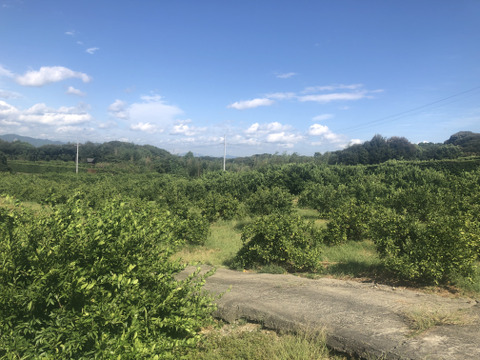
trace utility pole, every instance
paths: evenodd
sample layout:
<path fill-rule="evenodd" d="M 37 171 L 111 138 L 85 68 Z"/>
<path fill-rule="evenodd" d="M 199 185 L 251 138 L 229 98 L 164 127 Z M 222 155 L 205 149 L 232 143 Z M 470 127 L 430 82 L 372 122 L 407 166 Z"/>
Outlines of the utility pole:
<path fill-rule="evenodd" d="M 223 167 L 223 171 L 226 171 L 226 135 L 224 135 L 224 152 Z"/>
<path fill-rule="evenodd" d="M 79 156 L 79 143 L 77 140 L 76 155 L 76 174 L 78 174 L 78 170 Z"/>

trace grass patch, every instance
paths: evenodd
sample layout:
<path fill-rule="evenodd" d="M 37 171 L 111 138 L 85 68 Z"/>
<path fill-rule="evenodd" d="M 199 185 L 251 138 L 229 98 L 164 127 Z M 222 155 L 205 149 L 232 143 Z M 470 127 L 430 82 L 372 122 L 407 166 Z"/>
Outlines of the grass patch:
<path fill-rule="evenodd" d="M 31 211 L 35 214 L 40 214 L 43 212 L 51 213 L 51 209 L 49 206 L 40 204 L 36 202 L 26 201 L 21 201 L 20 204 L 23 208 Z M 6 196 L 8 197 L 0 197 L 0 207 L 11 210 L 15 208 L 16 206 L 15 200 L 13 198 Z"/>
<path fill-rule="evenodd" d="M 349 359 L 342 355 L 332 354 L 326 346 L 325 337 L 324 333 L 317 334 L 308 332 L 293 335 L 291 334 L 279 335 L 272 331 L 267 331 L 263 329 L 259 325 L 247 324 L 241 325 L 230 325 L 218 330 L 210 331 L 206 337 L 206 342 L 192 353 L 190 354 L 189 359 L 208 360 L 238 359 L 251 360 L 288 360 L 292 359 L 305 360 L 317 359 L 322 360 L 344 360 Z"/>
<path fill-rule="evenodd" d="M 180 258 L 184 263 L 193 264 L 199 263 L 211 265 L 225 265 L 234 258 L 234 257 L 242 245 L 241 236 L 241 230 L 239 230 L 244 223 L 234 220 L 229 221 L 219 221 L 211 225 L 210 229 L 210 233 L 204 246 L 188 245 L 174 255 L 173 258 L 178 259 Z"/>
<path fill-rule="evenodd" d="M 280 274 L 285 274 L 288 272 L 282 267 L 274 264 L 271 264 L 263 266 L 256 271 L 259 273 Z"/>
<path fill-rule="evenodd" d="M 380 259 L 376 251 L 373 241 L 369 240 L 363 241 L 350 241 L 341 245 L 329 246 L 326 245 L 322 247 L 322 256 L 321 260 L 324 267 L 323 273 L 337 277 L 353 277 L 358 278 L 369 277 L 376 278 L 384 270 Z"/>
<path fill-rule="evenodd" d="M 436 326 L 449 325 L 468 325 L 473 323 L 476 319 L 472 316 L 468 316 L 463 310 L 457 310 L 451 311 L 443 309 L 434 309 L 423 307 L 418 307 L 403 313 L 411 330 L 410 337 L 416 336 Z"/>
<path fill-rule="evenodd" d="M 328 220 L 319 218 L 319 214 L 317 210 L 308 208 L 296 208 L 297 214 L 304 219 L 308 221 L 314 221 L 314 224 L 320 228 L 326 228 L 326 226 L 328 222 Z"/>

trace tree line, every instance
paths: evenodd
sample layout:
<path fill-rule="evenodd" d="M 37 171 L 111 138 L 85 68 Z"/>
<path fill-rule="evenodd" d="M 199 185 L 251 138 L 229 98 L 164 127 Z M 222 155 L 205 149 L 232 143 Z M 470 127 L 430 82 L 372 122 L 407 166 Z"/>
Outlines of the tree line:
<path fill-rule="evenodd" d="M 377 134 L 372 139 L 361 144 L 352 145 L 342 150 L 323 153 L 316 153 L 312 156 L 303 156 L 296 153 L 290 154 L 258 154 L 246 157 L 227 159 L 227 167 L 229 171 L 241 171 L 261 168 L 266 166 L 296 163 L 338 164 L 351 165 L 363 164 L 367 165 L 378 164 L 391 160 L 434 160 L 455 159 L 467 156 L 480 156 L 480 133 L 474 133 L 466 130 L 453 135 L 443 143 L 426 143 L 414 144 L 403 137 L 396 137 L 386 138 Z M 160 173 L 168 173 L 186 175 L 192 177 L 198 177 L 209 171 L 220 170 L 223 166 L 223 159 L 219 157 L 195 156 L 191 151 L 184 155 L 174 155 L 165 150 L 149 145 L 140 145 L 117 141 L 113 141 L 100 144 L 89 142 L 82 144 L 79 149 L 79 159 L 81 163 L 86 163 L 89 158 L 98 163 L 121 164 L 135 164 L 137 171 L 154 171 Z M 74 162 L 76 158 L 76 144 L 46 145 L 36 147 L 26 142 L 18 141 L 11 142 L 0 140 L 0 171 L 8 170 L 8 162 L 16 160 L 31 161 L 53 161 Z"/>

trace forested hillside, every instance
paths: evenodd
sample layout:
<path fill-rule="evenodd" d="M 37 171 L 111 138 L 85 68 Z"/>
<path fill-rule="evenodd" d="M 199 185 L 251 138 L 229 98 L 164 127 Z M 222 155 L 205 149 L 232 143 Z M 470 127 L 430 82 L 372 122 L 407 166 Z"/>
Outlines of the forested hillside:
<path fill-rule="evenodd" d="M 343 150 L 322 154 L 316 154 L 316 156 L 321 162 L 325 162 L 329 164 L 344 164 L 348 165 L 363 164 L 378 164 L 392 159 L 399 160 L 430 160 L 455 159 L 463 156 L 480 155 L 480 134 L 471 132 L 460 132 L 453 135 L 442 144 L 427 143 L 413 144 L 403 137 L 396 137 L 386 138 L 376 134 L 372 139 L 361 144 L 353 145 Z"/>
<path fill-rule="evenodd" d="M 245 157 L 239 157 L 227 159 L 226 166 L 229 171 L 242 171 L 261 168 L 266 166 L 296 163 L 337 164 L 353 165 L 362 164 L 366 165 L 378 164 L 391 160 L 439 160 L 456 159 L 467 156 L 480 156 L 480 134 L 464 131 L 453 135 L 443 143 L 428 143 L 412 144 L 406 138 L 398 137 L 385 138 L 380 135 L 376 135 L 370 140 L 363 143 L 350 146 L 343 150 L 323 153 L 315 153 L 314 157 L 296 154 L 261 154 Z M 81 164 L 86 164 L 88 159 L 92 160 L 102 168 L 122 163 L 125 171 L 125 166 L 136 172 L 147 172 L 170 173 L 198 177 L 206 172 L 223 169 L 223 159 L 219 157 L 195 156 L 190 152 L 182 156 L 172 154 L 165 150 L 149 145 L 139 145 L 117 141 L 99 144 L 89 142 L 79 145 L 79 160 Z M 17 171 L 25 171 L 24 167 L 8 166 L 8 161 L 49 162 L 53 161 L 74 162 L 76 158 L 76 144 L 66 144 L 58 145 L 50 144 L 37 147 L 27 142 L 17 141 L 11 142 L 0 140 L 0 156 L 1 162 L 0 171 L 10 170 Z"/>

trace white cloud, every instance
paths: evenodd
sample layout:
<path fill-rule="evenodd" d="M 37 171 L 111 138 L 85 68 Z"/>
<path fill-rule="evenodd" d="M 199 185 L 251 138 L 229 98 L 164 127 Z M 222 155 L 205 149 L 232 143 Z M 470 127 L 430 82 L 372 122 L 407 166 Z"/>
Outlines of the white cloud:
<path fill-rule="evenodd" d="M 129 116 L 127 108 L 127 103 L 121 100 L 117 99 L 116 99 L 114 103 L 111 104 L 108 108 L 109 113 L 113 116 L 120 119 L 128 119 Z"/>
<path fill-rule="evenodd" d="M 251 125 L 245 132 L 245 133 L 250 134 L 256 133 L 258 130 L 260 126 L 259 123 L 255 123 Z"/>
<path fill-rule="evenodd" d="M 162 96 L 161 96 L 157 94 L 152 94 L 154 95 L 143 95 L 139 98 L 145 102 L 152 103 L 157 103 L 162 101 Z"/>
<path fill-rule="evenodd" d="M 140 123 L 133 124 L 129 127 L 133 130 L 147 132 L 158 132 L 159 130 L 156 125 L 152 124 L 148 122 L 147 123 L 139 122 Z"/>
<path fill-rule="evenodd" d="M 366 92 L 354 92 L 352 93 L 339 93 L 319 94 L 299 96 L 298 99 L 301 102 L 305 102 L 310 101 L 322 103 L 328 103 L 334 101 L 348 101 L 357 100 L 369 97 Z"/>
<path fill-rule="evenodd" d="M 282 100 L 295 98 L 296 94 L 292 92 L 276 92 L 278 93 L 274 93 L 266 94 L 266 97 L 270 99 Z"/>
<path fill-rule="evenodd" d="M 191 122 L 191 120 L 186 120 L 178 123 L 179 124 L 174 125 L 170 133 L 170 134 L 175 135 L 180 135 L 193 136 L 198 134 L 198 133 L 206 131 L 206 128 L 198 128 L 187 124 Z"/>
<path fill-rule="evenodd" d="M 20 126 L 21 124 L 19 122 L 6 120 L 0 118 L 0 124 L 4 126 Z"/>
<path fill-rule="evenodd" d="M 290 73 L 285 73 L 279 74 L 275 77 L 279 78 L 284 79 L 290 78 L 296 75 L 298 75 L 294 72 L 288 72 Z"/>
<path fill-rule="evenodd" d="M 176 116 L 183 114 L 182 110 L 176 106 L 167 104 L 162 100 L 160 96 L 157 95 L 153 96 L 143 96 L 141 99 L 145 101 L 141 103 L 134 103 L 128 107 L 129 117 L 133 122 L 142 123 L 149 123 L 158 125 L 159 127 L 163 129 L 175 121 Z"/>
<path fill-rule="evenodd" d="M 21 98 L 22 96 L 21 94 L 14 92 L 6 90 L 0 89 L 0 98 L 9 99 L 14 99 Z"/>
<path fill-rule="evenodd" d="M 66 92 L 68 94 L 76 95 L 78 96 L 82 96 L 82 97 L 86 95 L 85 93 L 80 90 L 75 88 L 71 86 L 69 86 Z"/>
<path fill-rule="evenodd" d="M 311 136 L 317 136 L 329 142 L 336 143 L 343 141 L 344 137 L 341 135 L 333 133 L 327 126 L 319 124 L 314 124 L 309 127 L 307 134 Z M 314 143 L 318 145 L 320 143 Z"/>
<path fill-rule="evenodd" d="M 61 134 L 72 133 L 76 133 L 80 132 L 84 130 L 85 129 L 79 126 L 60 126 L 55 129 L 55 132 Z M 93 130 L 91 127 L 90 130 Z"/>
<path fill-rule="evenodd" d="M 301 135 L 294 134 L 292 133 L 280 132 L 278 133 L 272 133 L 268 135 L 267 134 L 266 140 L 267 142 L 274 143 L 281 143 L 285 145 L 288 145 L 288 147 L 291 147 L 296 143 L 304 139 Z"/>
<path fill-rule="evenodd" d="M 239 110 L 254 108 L 262 106 L 269 106 L 275 103 L 274 102 L 274 101 L 268 98 L 257 98 L 255 99 L 242 101 L 231 103 L 233 104 L 228 105 L 228 108 L 233 108 Z"/>
<path fill-rule="evenodd" d="M 76 31 L 72 30 L 68 31 L 66 31 L 65 34 L 71 36 L 72 36 L 76 35 Z"/>
<path fill-rule="evenodd" d="M 330 119 L 334 117 L 334 115 L 332 114 L 320 114 L 322 115 L 318 115 L 312 118 L 313 121 L 322 121 Z"/>
<path fill-rule="evenodd" d="M 359 139 L 351 139 L 348 145 L 349 146 L 363 144 L 364 142 L 363 140 Z"/>
<path fill-rule="evenodd" d="M 47 107 L 46 105 L 42 103 L 36 104 L 25 110 L 21 110 L 3 101 L 0 101 L 0 119 L 4 124 L 20 126 L 22 124 L 27 127 L 39 125 L 43 125 L 56 127 L 76 125 L 89 122 L 92 118 L 90 114 L 82 106 L 72 107 L 61 107 L 57 109 Z"/>
<path fill-rule="evenodd" d="M 190 129 L 189 125 L 185 124 L 177 124 L 179 125 L 174 125 L 172 130 L 170 133 L 175 135 L 180 134 L 191 136 L 195 135 L 195 132 Z"/>
<path fill-rule="evenodd" d="M 274 132 L 286 131 L 291 129 L 291 126 L 287 125 L 282 125 L 281 123 L 277 122 L 271 122 L 273 123 L 264 124 L 260 125 L 259 123 L 255 123 L 250 126 L 245 132 L 247 134 L 265 134 L 269 133 Z"/>
<path fill-rule="evenodd" d="M 5 120 L 3 121 L 12 120 L 16 120 L 20 112 L 18 109 L 4 101 L 0 101 L 0 120 Z"/>
<path fill-rule="evenodd" d="M 91 77 L 84 73 L 74 71 L 65 67 L 59 66 L 52 67 L 42 67 L 37 71 L 29 71 L 23 75 L 16 77 L 16 82 L 21 85 L 26 86 L 35 86 L 39 87 L 49 83 L 57 82 L 65 80 L 71 78 L 77 78 L 81 79 L 84 83 L 91 81 Z"/>
<path fill-rule="evenodd" d="M 95 52 L 99 50 L 99 48 L 97 47 L 93 47 L 86 49 L 86 52 L 93 55 Z"/>
<path fill-rule="evenodd" d="M 61 107 L 57 109 L 49 108 L 44 103 L 39 103 L 24 111 L 18 117 L 20 121 L 27 123 L 33 123 L 56 126 L 86 123 L 92 119 L 91 115 L 81 108 L 77 107 Z"/>
<path fill-rule="evenodd" d="M 98 128 L 102 129 L 106 129 L 113 128 L 117 127 L 117 123 L 113 121 L 109 121 L 107 122 L 98 124 Z"/>
<path fill-rule="evenodd" d="M 141 97 L 141 101 L 129 105 L 122 100 L 116 99 L 108 108 L 110 115 L 118 119 L 128 121 L 130 124 L 129 128 L 132 130 L 155 133 L 160 133 L 169 128 L 175 124 L 177 116 L 183 114 L 183 111 L 177 106 L 166 104 L 160 95 L 146 95 Z M 176 128 L 178 135 L 182 130 L 181 126 Z M 189 132 L 194 131 L 193 127 L 189 127 Z M 179 123 L 184 124 L 189 121 L 185 120 Z M 182 131 L 187 131 L 184 126 Z"/>
<path fill-rule="evenodd" d="M 244 131 L 245 137 L 238 135 L 234 138 L 237 143 L 251 145 L 260 145 L 264 143 L 274 143 L 280 146 L 290 148 L 295 144 L 303 140 L 303 136 L 295 133 L 290 125 L 285 125 L 278 122 L 273 122 L 265 124 L 254 123 Z"/>
<path fill-rule="evenodd" d="M 259 145 L 262 143 L 260 141 L 253 137 L 245 137 L 241 135 L 237 134 L 236 135 L 228 137 L 227 138 L 227 143 L 232 144 L 255 146 Z"/>
<path fill-rule="evenodd" d="M 14 74 L 10 71 L 1 65 L 0 66 L 0 77 L 7 77 L 11 78 L 14 77 Z"/>
<path fill-rule="evenodd" d="M 328 126 L 323 125 L 319 124 L 315 124 L 309 127 L 308 134 L 310 135 L 317 136 L 321 136 L 326 134 L 330 132 Z"/>
<path fill-rule="evenodd" d="M 348 85 L 340 84 L 338 85 L 314 86 L 308 87 L 303 90 L 302 93 L 306 93 L 319 92 L 326 91 L 345 90 L 357 90 L 364 87 L 364 85 L 362 84 L 350 84 Z"/>

